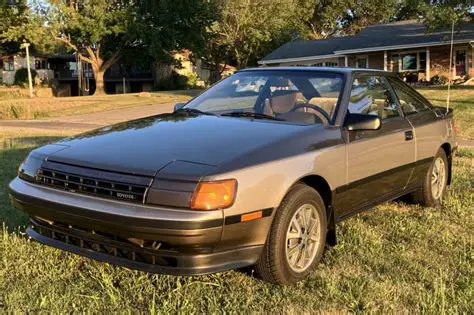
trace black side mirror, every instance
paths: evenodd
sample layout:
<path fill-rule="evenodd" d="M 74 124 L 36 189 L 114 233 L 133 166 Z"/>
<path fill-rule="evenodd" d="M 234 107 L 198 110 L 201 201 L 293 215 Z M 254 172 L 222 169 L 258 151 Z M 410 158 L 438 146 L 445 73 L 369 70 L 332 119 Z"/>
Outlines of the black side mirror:
<path fill-rule="evenodd" d="M 352 131 L 363 130 L 379 130 L 381 127 L 381 119 L 377 116 L 373 115 L 361 114 L 348 114 L 348 117 L 346 118 L 346 122 L 345 124 L 348 130 Z"/>
<path fill-rule="evenodd" d="M 176 103 L 174 106 L 174 112 L 175 112 L 184 107 L 186 103 Z"/>

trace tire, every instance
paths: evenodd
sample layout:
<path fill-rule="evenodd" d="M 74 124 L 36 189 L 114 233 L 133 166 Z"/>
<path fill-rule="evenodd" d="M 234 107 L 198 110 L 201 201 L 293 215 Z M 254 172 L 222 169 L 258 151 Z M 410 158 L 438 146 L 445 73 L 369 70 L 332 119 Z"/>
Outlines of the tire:
<path fill-rule="evenodd" d="M 414 203 L 416 203 L 426 207 L 440 207 L 447 187 L 449 167 L 448 160 L 445 151 L 440 147 L 423 181 L 422 188 L 417 191 L 413 192 L 411 196 Z M 438 163 L 442 164 L 441 174 L 439 168 L 440 167 Z M 437 179 L 437 181 L 433 180 Z"/>
<path fill-rule="evenodd" d="M 325 205 L 319 193 L 311 187 L 298 183 L 290 190 L 277 210 L 268 235 L 267 240 L 261 255 L 255 267 L 257 275 L 267 282 L 283 285 L 292 284 L 307 277 L 310 272 L 317 266 L 324 252 L 327 230 L 327 217 Z M 299 233 L 296 226 L 300 227 Z"/>

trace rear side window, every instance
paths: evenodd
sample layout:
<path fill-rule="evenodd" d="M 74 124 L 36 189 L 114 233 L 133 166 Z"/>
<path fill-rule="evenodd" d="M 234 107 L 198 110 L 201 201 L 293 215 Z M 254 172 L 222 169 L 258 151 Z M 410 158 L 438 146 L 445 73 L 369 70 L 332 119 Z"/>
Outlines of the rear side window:
<path fill-rule="evenodd" d="M 375 115 L 380 117 L 382 119 L 386 119 L 400 116 L 397 106 L 398 106 L 386 84 L 384 78 L 377 76 L 362 76 L 354 79 L 352 86 L 350 100 L 348 109 L 350 113 Z"/>
<path fill-rule="evenodd" d="M 395 79 L 389 78 L 389 82 L 393 89 L 399 101 L 402 110 L 405 115 L 421 112 L 428 110 L 429 106 L 425 102 L 424 100 L 419 97 L 408 88 L 405 85 L 405 84 Z"/>

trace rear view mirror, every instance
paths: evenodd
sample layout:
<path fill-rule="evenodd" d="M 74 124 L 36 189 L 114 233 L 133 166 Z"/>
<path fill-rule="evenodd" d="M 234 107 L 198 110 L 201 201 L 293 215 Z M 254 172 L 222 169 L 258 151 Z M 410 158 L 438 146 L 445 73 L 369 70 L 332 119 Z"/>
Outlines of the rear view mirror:
<path fill-rule="evenodd" d="M 345 124 L 348 130 L 352 131 L 363 130 L 377 130 L 381 128 L 381 119 L 377 116 L 373 115 L 361 114 L 349 114 L 347 118 L 346 119 L 346 124 Z"/>
<path fill-rule="evenodd" d="M 184 107 L 185 105 L 185 103 L 176 103 L 174 106 L 174 112 L 175 112 Z"/>

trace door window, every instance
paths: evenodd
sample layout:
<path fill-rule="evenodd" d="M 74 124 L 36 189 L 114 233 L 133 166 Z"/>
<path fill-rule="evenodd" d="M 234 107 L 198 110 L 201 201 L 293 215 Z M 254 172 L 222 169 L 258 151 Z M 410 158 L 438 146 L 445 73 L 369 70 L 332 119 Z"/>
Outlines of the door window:
<path fill-rule="evenodd" d="M 405 86 L 404 87 L 405 83 L 401 82 L 397 79 L 389 78 L 389 82 L 393 89 L 399 101 L 402 110 L 405 115 L 410 114 L 421 112 L 429 109 L 428 105 L 422 100 L 418 97 Z"/>
<path fill-rule="evenodd" d="M 382 77 L 376 76 L 363 76 L 357 78 L 353 81 L 349 105 L 349 112 L 362 114 L 377 115 L 382 119 L 386 119 L 400 116 L 395 100 Z"/>

